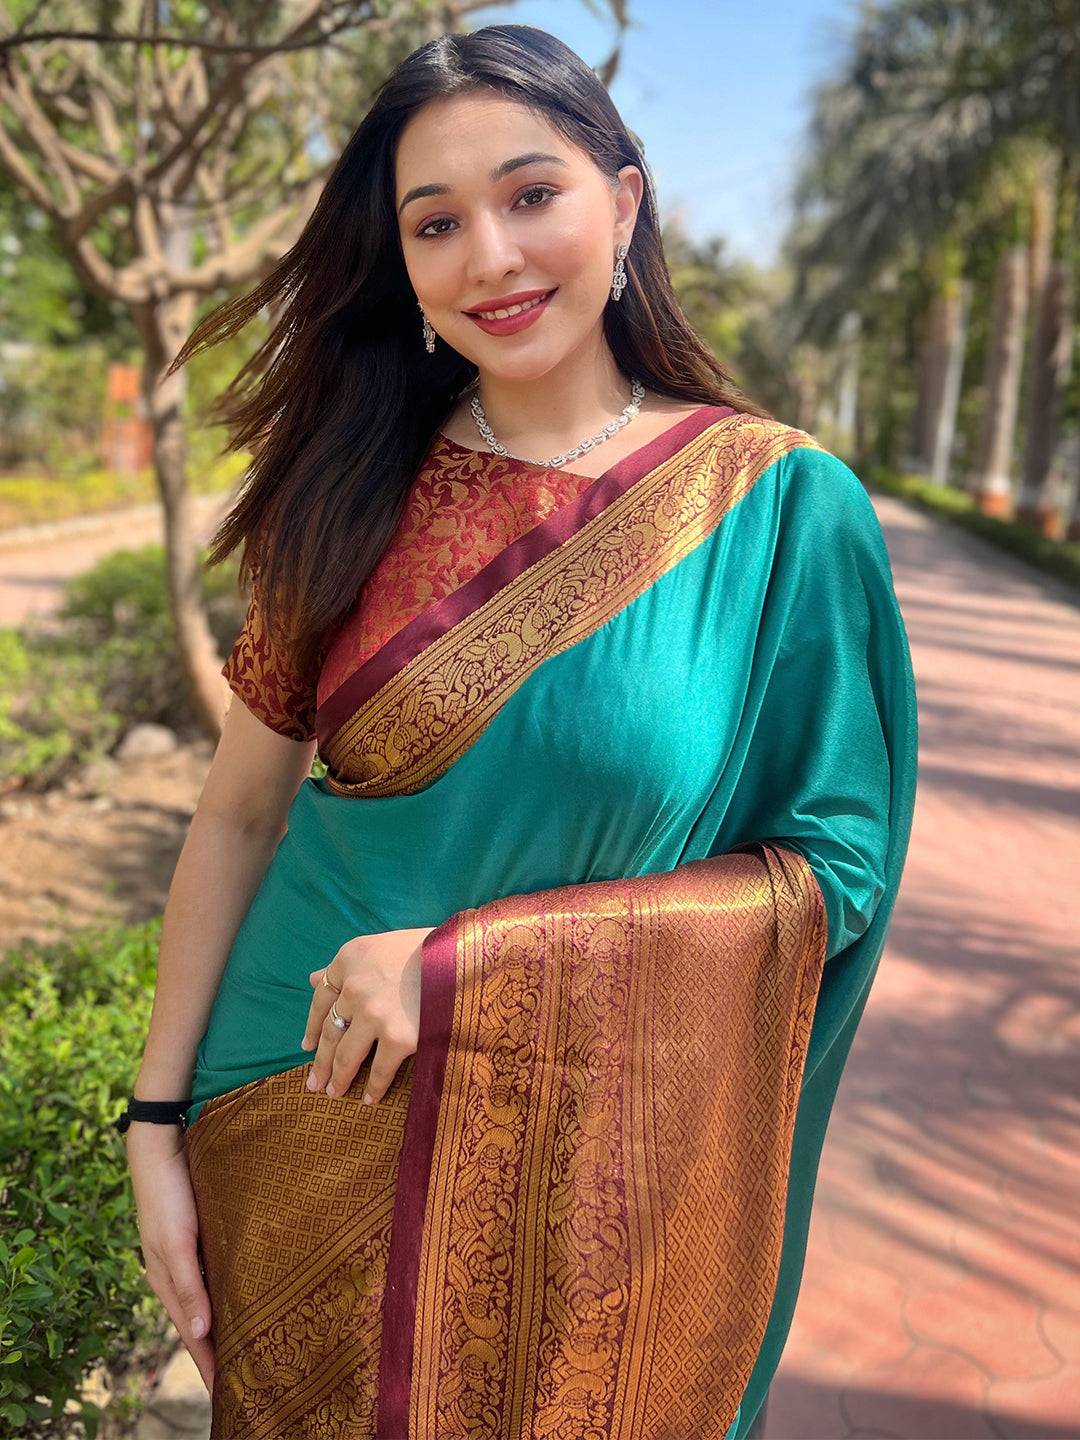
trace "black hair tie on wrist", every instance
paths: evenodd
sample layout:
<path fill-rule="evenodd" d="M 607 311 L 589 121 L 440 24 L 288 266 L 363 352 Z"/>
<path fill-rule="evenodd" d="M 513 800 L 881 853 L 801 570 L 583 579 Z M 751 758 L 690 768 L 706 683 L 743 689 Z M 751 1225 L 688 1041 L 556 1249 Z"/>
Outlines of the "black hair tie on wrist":
<path fill-rule="evenodd" d="M 112 1123 L 114 1128 L 122 1134 L 127 1131 L 132 1120 L 144 1120 L 156 1123 L 179 1124 L 186 1129 L 186 1112 L 192 1103 L 192 1097 L 178 1101 L 149 1101 L 137 1100 L 133 1095 L 128 1101 L 125 1111 Z"/>

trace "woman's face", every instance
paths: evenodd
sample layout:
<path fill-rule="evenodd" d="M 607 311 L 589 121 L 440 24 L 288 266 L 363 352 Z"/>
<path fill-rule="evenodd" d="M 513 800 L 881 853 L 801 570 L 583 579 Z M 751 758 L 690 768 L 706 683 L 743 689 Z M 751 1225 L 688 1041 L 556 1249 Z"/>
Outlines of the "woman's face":
<path fill-rule="evenodd" d="M 566 141 L 552 125 L 522 105 L 489 91 L 429 102 L 410 118 L 399 139 L 396 157 L 395 198 L 403 254 L 409 278 L 430 324 L 449 345 L 485 372 L 507 380 L 526 380 L 540 376 L 594 335 L 610 293 L 617 244 L 629 242 L 642 192 L 642 172 L 632 164 L 622 168 L 615 187 L 586 154 Z M 483 329 L 468 313 L 519 292 L 555 292 L 538 307 L 530 323 L 504 322 L 502 334 Z M 422 316 L 417 308 L 415 344 L 422 347 Z"/>

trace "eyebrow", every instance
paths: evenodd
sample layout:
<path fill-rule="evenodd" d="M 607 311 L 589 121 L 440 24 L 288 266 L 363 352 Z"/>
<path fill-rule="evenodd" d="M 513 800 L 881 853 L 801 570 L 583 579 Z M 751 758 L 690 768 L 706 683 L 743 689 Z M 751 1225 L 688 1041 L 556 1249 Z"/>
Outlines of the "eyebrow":
<path fill-rule="evenodd" d="M 513 157 L 500 163 L 490 173 L 489 178 L 492 183 L 499 181 L 507 174 L 523 166 L 538 162 L 548 162 L 566 167 L 567 162 L 558 156 L 544 152 L 534 151 Z M 449 193 L 452 188 L 444 183 L 431 183 L 412 188 L 405 195 L 399 205 L 397 212 L 399 216 L 406 205 L 415 199 L 437 194 Z"/>

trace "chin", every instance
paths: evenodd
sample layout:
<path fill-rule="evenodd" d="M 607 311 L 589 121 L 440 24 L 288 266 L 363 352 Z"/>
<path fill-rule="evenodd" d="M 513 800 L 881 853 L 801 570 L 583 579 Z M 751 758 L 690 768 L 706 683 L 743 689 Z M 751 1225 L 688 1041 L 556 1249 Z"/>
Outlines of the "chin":
<path fill-rule="evenodd" d="M 496 381 L 523 384 L 538 380 L 551 371 L 564 356 L 546 352 L 516 357 L 508 357 L 500 362 L 499 356 L 493 362 L 490 355 L 470 355 L 465 357 L 478 367 L 482 381 L 489 378 Z"/>

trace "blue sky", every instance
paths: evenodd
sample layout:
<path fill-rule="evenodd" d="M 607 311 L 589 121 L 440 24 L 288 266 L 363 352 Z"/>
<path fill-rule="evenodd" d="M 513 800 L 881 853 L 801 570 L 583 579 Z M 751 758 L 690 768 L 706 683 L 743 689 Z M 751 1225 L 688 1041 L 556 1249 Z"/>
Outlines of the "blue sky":
<path fill-rule="evenodd" d="M 634 26 L 626 36 L 620 68 L 610 92 L 629 127 L 640 137 L 655 178 L 662 219 L 678 210 L 692 236 L 724 235 L 730 255 L 770 265 L 786 225 L 790 188 L 805 134 L 810 86 L 834 75 L 841 63 L 858 14 L 858 0 L 758 0 L 754 4 L 723 0 L 627 0 Z M 536 25 L 555 34 L 596 66 L 609 54 L 614 33 L 612 22 L 592 15 L 583 0 L 524 0 L 474 12 L 471 25 L 512 22 Z"/>

